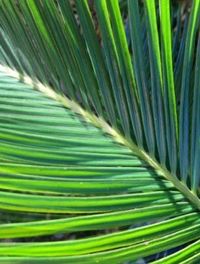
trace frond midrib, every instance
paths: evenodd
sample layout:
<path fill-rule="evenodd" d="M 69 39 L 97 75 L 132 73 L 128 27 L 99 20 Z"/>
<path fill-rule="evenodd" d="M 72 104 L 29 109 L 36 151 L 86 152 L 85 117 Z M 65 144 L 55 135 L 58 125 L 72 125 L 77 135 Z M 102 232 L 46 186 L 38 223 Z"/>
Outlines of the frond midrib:
<path fill-rule="evenodd" d="M 146 151 L 139 147 L 130 140 L 126 139 L 120 132 L 109 125 L 105 120 L 100 117 L 98 117 L 94 114 L 87 111 L 82 108 L 79 104 L 63 95 L 58 94 L 54 91 L 48 86 L 41 83 L 37 81 L 32 80 L 29 76 L 21 76 L 21 74 L 14 70 L 6 66 L 0 64 L 0 71 L 10 76 L 18 79 L 40 91 L 48 97 L 53 99 L 60 103 L 64 106 L 70 109 L 75 113 L 83 117 L 86 121 L 91 123 L 105 132 L 105 133 L 110 135 L 117 142 L 127 147 L 136 155 L 142 160 L 152 167 L 156 171 L 166 179 L 173 183 L 174 187 L 182 193 L 186 199 L 188 199 L 191 203 L 193 205 L 200 210 L 200 200 L 194 192 L 192 191 L 182 182 L 174 175 L 172 175 L 170 171 L 165 167 L 158 162 L 155 158 L 150 156 Z"/>

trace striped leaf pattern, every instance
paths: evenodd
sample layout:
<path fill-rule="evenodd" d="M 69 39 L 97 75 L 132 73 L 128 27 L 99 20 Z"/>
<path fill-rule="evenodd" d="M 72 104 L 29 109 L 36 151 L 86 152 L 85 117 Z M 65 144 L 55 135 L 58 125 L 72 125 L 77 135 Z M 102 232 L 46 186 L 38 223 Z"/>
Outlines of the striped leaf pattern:
<path fill-rule="evenodd" d="M 0 229 L 0 263 L 121 263 L 142 258 L 149 263 L 198 263 L 200 254 L 198 239 L 200 239 L 199 201 L 200 122 L 199 118 L 200 110 L 199 78 L 200 60 L 200 0 L 193 1 L 189 13 L 180 2 L 173 6 L 169 0 L 122 1 L 114 0 L 81 0 L 71 1 L 59 0 L 55 1 L 43 0 L 0 0 L 0 207 L 2 218 Z M 155 254 L 164 251 L 168 252 L 160 259 Z M 53 241 L 48 241 L 49 236 L 53 237 Z M 60 237 L 60 241 L 56 241 L 56 237 Z M 176 248 L 174 252 L 168 250 Z"/>

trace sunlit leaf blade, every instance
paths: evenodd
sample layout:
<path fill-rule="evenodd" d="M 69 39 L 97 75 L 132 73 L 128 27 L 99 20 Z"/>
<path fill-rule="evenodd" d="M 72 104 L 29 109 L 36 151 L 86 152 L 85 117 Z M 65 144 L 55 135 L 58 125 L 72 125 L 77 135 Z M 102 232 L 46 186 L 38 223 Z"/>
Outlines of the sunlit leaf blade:
<path fill-rule="evenodd" d="M 200 244 L 198 239 L 196 242 L 175 253 L 160 260 L 152 262 L 156 264 L 163 263 L 163 262 L 167 264 L 176 263 L 180 263 L 180 262 L 185 264 L 188 263 L 196 263 L 198 262 L 195 262 L 199 260 L 200 248 Z"/>
<path fill-rule="evenodd" d="M 164 96 L 165 117 L 166 121 L 166 134 L 168 150 L 169 160 L 171 169 L 173 173 L 176 173 L 177 167 L 177 150 L 178 130 L 177 111 L 175 94 L 174 79 L 173 67 L 172 56 L 172 45 L 170 13 L 170 0 L 160 0 L 160 13 L 161 35 L 162 40 L 161 45 L 162 49 L 163 69 L 162 68 L 163 74 Z"/>
<path fill-rule="evenodd" d="M 148 263 L 154 261 L 170 263 L 198 263 L 200 256 L 198 244 L 200 233 L 199 211 L 200 207 L 199 190 L 199 134 L 200 130 L 199 119 L 200 110 L 199 103 L 199 72 L 200 50 L 199 45 L 200 1 L 193 1 L 191 6 L 180 1 L 176 3 L 166 0 L 155 1 L 103 0 L 66 0 L 49 1 L 31 0 L 0 0 L 0 188 L 0 263 L 120 263 L 141 260 Z"/>

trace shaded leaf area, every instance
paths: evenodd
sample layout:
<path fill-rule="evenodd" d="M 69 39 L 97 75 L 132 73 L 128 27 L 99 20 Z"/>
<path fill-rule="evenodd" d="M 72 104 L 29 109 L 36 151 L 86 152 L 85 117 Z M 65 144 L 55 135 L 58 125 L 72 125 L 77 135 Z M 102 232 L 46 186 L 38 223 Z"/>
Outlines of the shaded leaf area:
<path fill-rule="evenodd" d="M 6 263 L 46 263 L 47 259 L 51 263 L 104 263 L 108 261 L 112 263 L 120 263 L 126 260 L 132 260 L 152 254 L 161 251 L 181 245 L 199 238 L 200 222 L 198 214 L 184 198 L 182 194 L 173 188 L 172 184 L 164 179 L 140 160 L 128 149 L 118 144 L 99 130 L 59 104 L 36 91 L 29 85 L 21 83 L 5 74 L 1 73 L 0 78 L 0 151 L 0 208 L 4 214 L 13 212 L 16 216 L 27 212 L 32 218 L 19 221 L 12 217 L 9 223 L 0 224 L 0 262 Z M 40 242 L 37 237 L 72 233 L 76 235 L 76 231 L 85 238 L 67 239 L 60 241 Z M 198 253 L 198 248 L 195 243 L 193 248 L 181 250 L 178 259 L 183 255 L 190 257 L 194 249 Z M 12 239 L 26 238 L 25 242 L 18 242 L 12 243 Z M 113 229 L 112 233 L 108 234 L 102 232 L 106 229 Z M 98 236 L 90 235 L 92 229 Z M 11 243 L 5 240 L 11 238 Z"/>

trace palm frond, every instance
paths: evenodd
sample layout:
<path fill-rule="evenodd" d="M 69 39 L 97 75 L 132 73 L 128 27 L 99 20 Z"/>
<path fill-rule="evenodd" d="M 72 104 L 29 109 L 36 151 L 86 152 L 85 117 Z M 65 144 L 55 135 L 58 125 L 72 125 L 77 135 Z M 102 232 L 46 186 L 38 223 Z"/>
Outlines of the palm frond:
<path fill-rule="evenodd" d="M 111 234 L 105 235 L 100 233 L 97 237 L 88 237 L 72 241 L 50 242 L 19 242 L 12 245 L 8 242 L 2 242 L 0 248 L 0 261 L 6 262 L 6 256 L 14 263 L 23 263 L 28 256 L 32 263 L 37 263 L 48 257 L 52 257 L 52 261 L 61 261 L 79 263 L 93 263 L 97 261 L 104 263 L 108 261 L 119 262 L 152 254 L 157 252 L 157 244 L 153 243 L 154 239 L 160 243 L 165 243 L 164 237 L 170 236 L 170 243 L 164 245 L 162 250 L 179 245 L 199 237 L 199 215 L 182 194 L 175 189 L 172 183 L 162 179 L 162 175 L 151 169 L 127 148 L 113 142 L 111 138 L 105 137 L 100 130 L 81 120 L 69 110 L 64 109 L 61 104 L 52 101 L 33 89 L 31 85 L 23 84 L 3 73 L 0 78 L 1 110 L 1 125 L 0 132 L 1 138 L 0 155 L 1 165 L 0 172 L 1 176 L 0 209 L 5 212 L 10 211 L 21 213 L 25 212 L 33 214 L 55 214 L 56 218 L 47 220 L 27 221 L 23 223 L 16 223 L 14 218 L 10 223 L 0 225 L 0 239 L 35 237 L 48 235 L 77 233 L 93 230 L 100 230 L 118 228 L 119 230 Z M 129 225 L 135 225 L 129 230 L 120 229 Z M 177 231 L 181 238 L 178 242 L 175 238 Z M 146 251 L 146 243 L 150 243 L 150 251 Z M 185 239 L 185 230 L 190 234 Z M 145 226 L 137 228 L 137 224 Z"/>
<path fill-rule="evenodd" d="M 0 227 L 2 239 L 14 239 L 26 237 L 36 237 L 36 241 L 9 243 L 4 241 L 0 245 L 0 260 L 4 263 L 35 263 L 109 263 L 121 263 L 128 260 L 135 260 L 179 246 L 183 247 L 176 253 L 162 258 L 162 263 L 177 263 L 184 261 L 191 263 L 199 259 L 199 175 L 199 82 L 200 40 L 199 36 L 200 22 L 200 0 L 194 1 L 189 15 L 182 22 L 182 8 L 179 4 L 176 12 L 172 12 L 169 0 L 156 1 L 152 0 L 136 1 L 100 0 L 94 0 L 94 6 L 85 0 L 77 0 L 73 11 L 70 1 L 0 0 L 0 61 L 1 65 L 0 87 L 1 101 L 0 148 L 1 172 L 0 185 L 0 209 L 6 214 L 13 212 L 20 216 L 22 212 L 30 213 L 32 217 L 38 214 L 42 217 L 34 221 L 4 223 Z M 70 231 L 86 237 L 71 240 L 44 242 L 37 241 L 37 236 L 54 235 L 60 233 L 68 234 Z M 111 234 L 102 234 L 104 229 L 117 228 Z M 97 237 L 90 236 L 87 232 L 93 230 L 97 232 Z M 52 219 L 44 219 L 47 213 L 52 215 Z"/>

